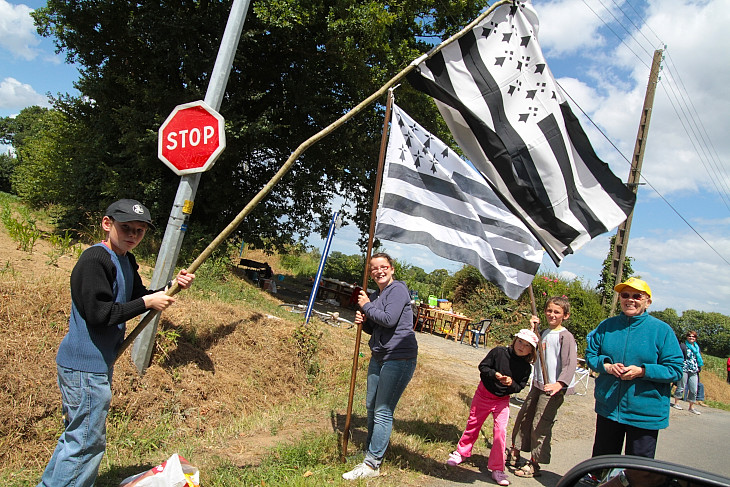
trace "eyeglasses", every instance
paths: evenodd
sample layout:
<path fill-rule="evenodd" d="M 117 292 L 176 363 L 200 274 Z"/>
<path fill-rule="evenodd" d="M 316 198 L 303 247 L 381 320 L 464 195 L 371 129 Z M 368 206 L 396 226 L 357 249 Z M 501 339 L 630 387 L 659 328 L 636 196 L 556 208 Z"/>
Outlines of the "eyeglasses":
<path fill-rule="evenodd" d="M 688 338 L 692 338 L 696 339 L 698 337 L 695 335 L 688 335 L 687 338 L 690 339 Z"/>
<path fill-rule="evenodd" d="M 391 266 L 380 266 L 378 267 L 371 267 L 370 271 L 373 272 L 382 271 L 386 271 L 391 268 L 389 267 Z"/>
<path fill-rule="evenodd" d="M 636 300 L 641 300 L 644 296 L 644 294 L 640 293 L 634 293 L 622 292 L 621 294 L 620 292 L 620 297 L 624 299 L 628 299 L 630 298 Z"/>

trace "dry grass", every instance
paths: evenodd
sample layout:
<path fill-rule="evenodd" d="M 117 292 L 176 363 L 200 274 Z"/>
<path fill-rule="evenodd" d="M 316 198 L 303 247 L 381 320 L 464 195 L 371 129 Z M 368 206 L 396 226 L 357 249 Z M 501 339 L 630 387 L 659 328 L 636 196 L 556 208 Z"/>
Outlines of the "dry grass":
<path fill-rule="evenodd" d="M 308 394 L 311 389 L 292 334 L 294 323 L 230 305 L 201 303 L 183 296 L 162 319 L 161 328 L 177 331 L 181 336 L 165 358 L 159 357 L 142 378 L 132 368 L 128 356 L 123 356 L 115 367 L 113 410 L 114 415 L 131 419 L 142 428 L 153 428 L 159 418 L 172 413 L 180 435 L 194 434 L 217 428 L 230 418 L 269 408 L 290 398 Z M 59 396 L 55 380 L 55 352 L 66 331 L 70 298 L 67 283 L 60 279 L 44 280 L 4 279 L 0 282 L 4 339 L 0 343 L 0 463 L 11 469 L 46 461 L 59 430 Z"/>
<path fill-rule="evenodd" d="M 713 401 L 721 403 L 725 405 L 730 405 L 730 385 L 724 380 L 712 373 L 703 371 L 701 375 L 701 380 L 705 387 L 705 396 L 707 401 Z"/>

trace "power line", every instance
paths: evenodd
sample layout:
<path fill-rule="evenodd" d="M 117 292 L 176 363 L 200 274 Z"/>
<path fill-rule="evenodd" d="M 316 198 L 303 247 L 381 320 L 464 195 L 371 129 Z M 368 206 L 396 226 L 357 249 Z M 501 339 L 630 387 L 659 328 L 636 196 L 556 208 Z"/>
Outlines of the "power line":
<path fill-rule="evenodd" d="M 603 23 L 616 37 L 616 38 L 620 40 L 622 44 L 624 44 L 628 50 L 648 68 L 649 68 L 649 65 L 643 62 L 642 58 L 636 54 L 633 50 L 611 27 L 586 1 L 587 0 L 582 0 L 583 2 Z M 606 8 L 604 5 L 604 9 Z"/>
<path fill-rule="evenodd" d="M 641 177 L 646 183 L 675 213 L 681 220 L 685 222 L 690 229 L 709 247 L 724 261 L 730 266 L 730 262 L 717 251 L 679 212 L 646 178 L 642 173 Z M 591 118 L 560 84 L 556 80 L 556 83 L 571 101 L 600 133 L 624 160 L 631 166 L 631 162 L 605 133 Z"/>

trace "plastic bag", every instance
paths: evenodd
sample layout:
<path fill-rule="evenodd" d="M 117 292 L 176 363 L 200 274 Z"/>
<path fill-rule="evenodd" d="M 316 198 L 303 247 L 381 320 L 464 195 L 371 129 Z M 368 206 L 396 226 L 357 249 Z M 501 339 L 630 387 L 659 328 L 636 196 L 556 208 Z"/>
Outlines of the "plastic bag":
<path fill-rule="evenodd" d="M 199 469 L 191 465 L 182 457 L 177 454 L 173 454 L 168 460 L 157 466 L 147 471 L 133 476 L 123 480 L 119 487 L 199 487 Z"/>

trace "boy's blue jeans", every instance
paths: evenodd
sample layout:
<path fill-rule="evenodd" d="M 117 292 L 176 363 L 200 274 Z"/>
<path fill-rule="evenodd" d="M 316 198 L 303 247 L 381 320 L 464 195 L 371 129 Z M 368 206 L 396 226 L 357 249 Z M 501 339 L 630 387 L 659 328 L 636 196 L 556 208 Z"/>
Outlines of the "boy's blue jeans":
<path fill-rule="evenodd" d="M 368 436 L 365 444 L 366 454 L 364 462 L 373 468 L 379 468 L 383 460 L 391 435 L 393 420 L 393 412 L 401 396 L 411 379 L 416 367 L 417 359 L 377 361 L 371 358 L 368 369 L 366 404 Z"/>
<path fill-rule="evenodd" d="M 60 437 L 54 452 L 37 487 L 90 487 L 94 485 L 106 445 L 106 420 L 111 401 L 111 374 L 102 374 L 83 372 L 58 366 L 58 384 L 61 391 L 65 430 Z"/>

